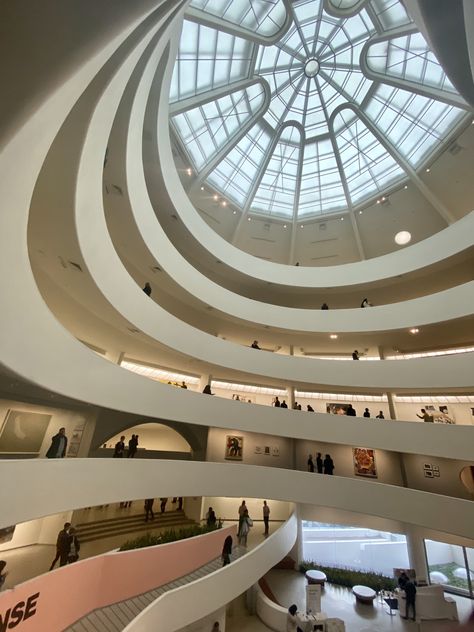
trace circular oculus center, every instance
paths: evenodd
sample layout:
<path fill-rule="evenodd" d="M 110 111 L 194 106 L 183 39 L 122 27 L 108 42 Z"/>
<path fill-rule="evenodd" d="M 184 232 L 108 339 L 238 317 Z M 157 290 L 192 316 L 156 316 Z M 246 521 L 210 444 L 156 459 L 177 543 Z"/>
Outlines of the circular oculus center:
<path fill-rule="evenodd" d="M 320 66 L 319 62 L 315 59 L 309 59 L 305 64 L 304 68 L 304 72 L 307 77 L 311 78 L 315 76 L 319 73 L 320 67 Z"/>

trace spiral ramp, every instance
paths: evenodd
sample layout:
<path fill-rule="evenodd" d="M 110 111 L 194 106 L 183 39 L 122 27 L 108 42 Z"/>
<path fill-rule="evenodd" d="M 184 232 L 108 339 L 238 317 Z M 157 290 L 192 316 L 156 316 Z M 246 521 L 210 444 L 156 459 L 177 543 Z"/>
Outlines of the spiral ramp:
<path fill-rule="evenodd" d="M 355 339 L 362 334 L 381 346 L 414 323 L 431 329 L 448 346 L 452 330 L 473 325 L 472 253 L 474 249 L 474 211 L 407 249 L 359 262 L 323 268 L 295 267 L 269 263 L 241 251 L 210 229 L 191 203 L 175 166 L 169 128 L 169 90 L 186 3 L 178 0 L 142 0 L 132 3 L 82 3 L 80 16 L 57 11 L 54 0 L 42 8 L 43 31 L 35 27 L 38 16 L 31 6 L 23 23 L 14 27 L 15 10 L 5 11 L 2 65 L 13 89 L 5 102 L 0 128 L 0 214 L 1 372 L 5 391 L 11 383 L 40 399 L 45 397 L 170 423 L 247 432 L 343 446 L 362 445 L 397 455 L 421 455 L 474 464 L 473 425 L 448 426 L 385 421 L 375 424 L 319 413 L 311 416 L 256 405 L 244 416 L 240 403 L 173 388 L 130 372 L 91 351 L 81 340 L 89 340 L 101 348 L 128 349 L 149 363 L 237 382 L 347 393 L 448 394 L 469 395 L 474 392 L 474 353 L 356 363 L 256 351 L 238 343 L 262 333 L 277 345 L 291 340 L 314 340 L 335 330 Z M 406 525 L 471 542 L 474 511 L 471 500 L 393 484 L 336 476 L 311 479 L 303 472 L 231 463 L 154 461 L 111 462 L 100 459 L 0 461 L 0 480 L 16 482 L 0 486 L 1 527 L 81 507 L 154 496 L 158 480 L 162 496 L 199 496 L 264 497 L 394 520 L 403 519 Z M 217 573 L 235 573 L 219 603 L 203 599 L 202 616 L 226 603 L 252 583 L 291 548 L 294 542 L 283 526 L 279 549 L 268 542 L 253 556 Z M 328 313 L 298 302 L 298 297 L 330 287 L 343 296 L 362 291 L 375 296 L 400 275 L 398 298 L 367 310 L 343 308 Z M 177 604 L 160 599 L 150 606 L 131 630 L 159 629 Z M 161 271 L 150 300 L 141 290 L 142 280 L 148 278 L 152 267 Z M 59 257 L 75 263 L 82 273 L 68 278 L 55 263 Z M 42 54 L 28 60 L 20 51 L 26 40 Z M 15 79 L 15 70 L 29 70 L 31 82 Z M 222 329 L 232 331 L 235 337 L 215 335 Z M 192 623 L 188 612 L 180 627 Z M 37 493 L 55 487 L 56 494 Z M 206 580 L 219 582 L 212 572 Z M 178 226 L 170 229 L 170 215 Z"/>

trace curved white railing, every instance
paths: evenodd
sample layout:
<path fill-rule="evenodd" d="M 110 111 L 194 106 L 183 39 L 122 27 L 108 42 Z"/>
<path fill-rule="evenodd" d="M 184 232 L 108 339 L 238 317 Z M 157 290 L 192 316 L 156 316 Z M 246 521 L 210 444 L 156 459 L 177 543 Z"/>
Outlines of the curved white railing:
<path fill-rule="evenodd" d="M 283 558 L 291 549 L 296 541 L 297 533 L 297 520 L 294 514 L 266 540 L 230 565 L 190 584 L 165 593 L 149 606 L 126 627 L 124 632 L 174 632 L 202 618 L 228 603 L 237 596 L 241 594 Z"/>
<path fill-rule="evenodd" d="M 0 527 L 82 507 L 118 502 L 124 498 L 134 500 L 157 496 L 223 496 L 239 498 L 256 497 L 329 507 L 396 520 L 403 516 L 403 522 L 465 537 L 471 537 L 474 520 L 474 503 L 470 501 L 371 481 L 333 476 L 317 476 L 302 472 L 276 468 L 228 463 L 195 462 L 135 459 L 60 459 L 56 460 L 30 460 L 0 462 L 0 480 L 15 480 L 15 486 L 0 486 L 0 503 L 5 509 L 0 516 Z M 48 490 L 48 494 L 38 494 L 38 489 Z"/>
<path fill-rule="evenodd" d="M 442 231 L 418 243 L 399 251 L 369 260 L 323 268 L 314 267 L 308 268 L 290 266 L 266 261 L 252 256 L 231 245 L 208 226 L 193 206 L 181 183 L 174 164 L 168 128 L 169 106 L 167 98 L 161 98 L 156 125 L 159 161 L 154 167 L 162 172 L 162 180 L 175 209 L 187 227 L 190 233 L 214 258 L 225 262 L 236 271 L 247 277 L 256 278 L 277 285 L 318 288 L 337 287 L 348 287 L 360 284 L 366 287 L 371 283 L 411 273 L 443 260 L 471 247 L 474 243 L 474 212 L 470 214 Z M 173 57 L 168 64 L 164 80 L 162 94 L 168 95 L 174 64 Z"/>

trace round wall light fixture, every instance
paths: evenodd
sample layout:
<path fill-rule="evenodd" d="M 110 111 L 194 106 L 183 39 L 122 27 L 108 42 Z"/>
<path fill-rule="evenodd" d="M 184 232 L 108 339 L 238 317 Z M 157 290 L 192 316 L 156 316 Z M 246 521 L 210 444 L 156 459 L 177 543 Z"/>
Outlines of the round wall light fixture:
<path fill-rule="evenodd" d="M 411 233 L 407 231 L 401 231 L 396 234 L 394 239 L 397 244 L 400 245 L 404 245 L 408 244 L 411 240 Z"/>

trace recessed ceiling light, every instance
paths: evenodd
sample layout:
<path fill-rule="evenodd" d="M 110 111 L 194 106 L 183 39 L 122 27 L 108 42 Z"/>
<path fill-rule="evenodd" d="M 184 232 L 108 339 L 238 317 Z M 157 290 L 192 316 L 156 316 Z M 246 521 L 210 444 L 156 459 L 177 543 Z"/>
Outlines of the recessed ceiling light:
<path fill-rule="evenodd" d="M 408 189 L 408 185 L 405 185 L 404 188 L 405 190 Z"/>
<path fill-rule="evenodd" d="M 362 215 L 363 211 L 359 211 L 359 215 Z"/>
<path fill-rule="evenodd" d="M 246 218 L 249 220 L 247 221 L 251 221 L 251 217 Z"/>
<path fill-rule="evenodd" d="M 225 200 L 222 202 L 222 206 L 225 206 L 223 207 L 227 206 L 227 202 Z"/>
<path fill-rule="evenodd" d="M 334 340 L 338 338 L 338 335 L 336 334 L 330 334 L 330 339 L 333 339 Z"/>
<path fill-rule="evenodd" d="M 408 244 L 411 240 L 411 233 L 407 231 L 401 231 L 396 234 L 394 239 L 397 244 L 400 245 L 404 245 Z"/>
<path fill-rule="evenodd" d="M 429 173 L 430 172 L 430 168 L 427 168 L 426 171 L 426 173 Z"/>
<path fill-rule="evenodd" d="M 235 209 L 233 212 L 234 216 L 237 212 Z"/>
<path fill-rule="evenodd" d="M 384 201 L 386 201 L 386 197 L 384 195 L 381 199 L 382 203 Z"/>
<path fill-rule="evenodd" d="M 414 335 L 418 333 L 419 333 L 419 329 L 417 328 L 411 328 L 409 331 L 410 333 Z"/>
<path fill-rule="evenodd" d="M 378 204 L 380 204 L 380 200 L 379 199 L 375 202 Z"/>
<path fill-rule="evenodd" d="M 303 230 L 304 226 L 305 225 L 300 225 L 300 229 L 301 227 Z"/>
<path fill-rule="evenodd" d="M 218 196 L 216 193 L 213 197 L 213 199 L 217 201 L 218 200 Z"/>
<path fill-rule="evenodd" d="M 339 218 L 342 220 L 340 221 L 344 221 L 344 217 Z"/>
<path fill-rule="evenodd" d="M 192 174 L 192 169 L 190 168 L 187 169 L 187 173 L 190 177 Z"/>
<path fill-rule="evenodd" d="M 286 229 L 287 227 L 286 223 L 284 226 L 283 224 L 283 228 Z"/>
<path fill-rule="evenodd" d="M 204 187 L 202 185 L 200 188 L 201 191 L 204 191 Z"/>

